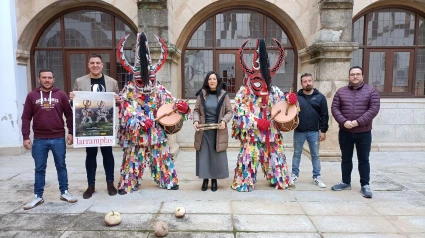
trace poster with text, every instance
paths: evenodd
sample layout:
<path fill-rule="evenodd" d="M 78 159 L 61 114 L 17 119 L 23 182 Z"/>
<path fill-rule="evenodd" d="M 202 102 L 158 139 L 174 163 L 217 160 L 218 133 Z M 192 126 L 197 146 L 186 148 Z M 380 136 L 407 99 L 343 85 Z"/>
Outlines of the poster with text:
<path fill-rule="evenodd" d="M 115 145 L 115 101 L 113 92 L 90 92 L 76 91 L 73 101 L 74 125 L 74 148 L 104 146 L 111 146 Z"/>

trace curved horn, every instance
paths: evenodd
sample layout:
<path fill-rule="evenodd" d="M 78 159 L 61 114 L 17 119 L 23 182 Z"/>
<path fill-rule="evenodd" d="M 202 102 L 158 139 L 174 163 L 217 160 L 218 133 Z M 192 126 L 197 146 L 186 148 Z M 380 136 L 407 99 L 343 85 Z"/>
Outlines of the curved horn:
<path fill-rule="evenodd" d="M 279 69 L 284 61 L 285 54 L 284 49 L 280 42 L 274 38 L 272 39 L 276 42 L 278 49 L 278 58 L 275 64 L 270 70 L 270 77 L 274 77 L 273 76 Z"/>
<path fill-rule="evenodd" d="M 238 53 L 239 55 L 239 60 L 243 70 L 244 71 L 247 73 L 253 74 L 255 72 L 254 70 L 250 70 L 247 66 L 244 60 L 243 55 L 243 50 L 245 46 L 250 39 L 250 38 L 246 40 L 241 46 Z"/>
<path fill-rule="evenodd" d="M 124 69 L 133 74 L 134 74 L 134 68 L 130 65 L 128 61 L 126 60 L 125 55 L 123 51 L 124 51 L 124 45 L 126 41 L 130 34 L 128 34 L 122 38 L 119 42 L 119 43 L 117 47 L 117 55 L 120 62 L 124 68 Z"/>
<path fill-rule="evenodd" d="M 162 38 L 158 37 L 159 36 L 154 35 L 157 39 L 160 44 L 161 51 L 161 55 L 158 61 L 154 67 L 153 66 L 153 70 L 155 73 L 159 71 L 165 63 L 168 54 L 168 50 L 166 45 Z"/>

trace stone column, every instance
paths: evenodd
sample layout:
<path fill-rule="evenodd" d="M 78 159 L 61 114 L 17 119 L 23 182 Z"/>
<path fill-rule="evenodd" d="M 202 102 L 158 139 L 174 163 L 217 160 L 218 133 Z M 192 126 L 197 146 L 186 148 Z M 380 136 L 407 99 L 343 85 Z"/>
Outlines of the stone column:
<path fill-rule="evenodd" d="M 152 61 L 154 63 L 156 63 L 160 56 L 160 48 L 157 40 L 154 35 L 161 37 L 167 45 L 168 53 L 167 59 L 165 64 L 157 74 L 157 80 L 172 93 L 175 98 L 181 98 L 181 85 L 179 61 L 180 59 L 181 53 L 171 41 L 169 34 L 170 31 L 168 22 L 169 18 L 169 13 L 167 0 L 138 0 L 137 4 L 138 6 L 138 26 L 139 32 L 144 32 L 147 34 Z M 172 152 L 174 154 L 178 153 L 179 149 L 176 134 L 172 135 L 168 135 L 168 142 Z"/>
<path fill-rule="evenodd" d="M 320 29 L 314 34 L 314 38 L 312 42 L 307 48 L 300 50 L 301 68 L 300 72 L 310 72 L 313 74 L 315 87 L 326 96 L 328 104 L 330 118 L 329 123 L 329 127 L 326 140 L 320 144 L 320 153 L 321 159 L 325 161 L 340 160 L 340 152 L 338 140 L 338 125 L 332 116 L 330 108 L 334 94 L 338 88 L 347 85 L 348 81 L 348 72 L 352 56 L 352 52 L 358 48 L 358 43 L 352 42 L 352 22 L 353 0 L 321 0 L 317 6 L 319 7 Z M 308 146 L 303 149 L 309 150 Z"/>

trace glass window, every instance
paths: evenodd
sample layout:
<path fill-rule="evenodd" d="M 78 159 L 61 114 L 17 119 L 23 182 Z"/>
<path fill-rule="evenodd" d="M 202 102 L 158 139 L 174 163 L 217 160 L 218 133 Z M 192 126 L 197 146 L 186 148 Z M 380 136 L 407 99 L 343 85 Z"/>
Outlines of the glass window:
<path fill-rule="evenodd" d="M 244 52 L 244 59 L 248 66 L 251 67 L 254 47 L 256 38 L 265 38 L 268 49 L 270 65 L 273 66 L 277 58 L 276 45 L 271 38 L 277 38 L 285 48 L 286 57 L 284 63 L 278 72 L 273 76 L 273 84 L 281 88 L 282 90 L 287 91 L 294 86 L 296 68 L 295 57 L 295 52 L 292 44 L 287 34 L 280 25 L 266 15 L 252 10 L 237 9 L 221 12 L 213 16 L 209 17 L 206 21 L 201 23 L 190 39 L 182 54 L 182 71 L 185 88 L 183 93 L 185 97 L 195 97 L 195 93 L 202 87 L 203 81 L 205 76 L 208 71 L 212 70 L 216 71 L 228 86 L 227 90 L 230 96 L 234 96 L 239 89 L 243 82 L 244 74 L 238 60 L 238 48 L 249 38 L 253 39 L 246 44 Z"/>
<path fill-rule="evenodd" d="M 103 12 L 95 11 L 89 11 L 83 10 L 66 14 L 64 18 L 65 36 L 65 47 L 107 47 L 112 45 L 112 15 Z"/>
<path fill-rule="evenodd" d="M 385 10 L 379 10 L 375 12 L 368 14 L 367 18 L 368 24 L 367 32 L 368 30 L 368 39 L 367 44 L 374 46 L 378 45 L 383 46 L 412 46 L 414 41 L 415 23 L 415 13 L 405 10 L 391 9 L 387 9 Z"/>
<path fill-rule="evenodd" d="M 375 86 L 379 91 L 381 96 L 398 96 L 403 97 L 420 96 L 424 97 L 425 63 L 425 23 L 424 16 L 414 10 L 390 8 L 376 10 L 361 16 L 353 22 L 353 41 L 359 42 L 359 49 L 353 52 L 353 57 L 351 61 L 351 66 L 358 65 L 364 67 L 364 76 L 365 82 Z"/>
<path fill-rule="evenodd" d="M 124 51 L 128 61 L 131 63 L 134 59 L 134 52 L 136 37 L 135 31 L 127 24 L 117 17 L 109 13 L 97 10 L 79 10 L 60 16 L 45 27 L 36 46 L 32 51 L 34 57 L 33 82 L 33 87 L 37 86 L 37 81 L 38 71 L 42 68 L 49 68 L 54 72 L 55 78 L 55 86 L 67 92 L 71 91 L 74 85 L 75 79 L 88 73 L 87 62 L 87 56 L 93 53 L 97 53 L 101 55 L 104 66 L 103 73 L 117 79 L 120 89 L 131 76 L 125 72 L 122 66 L 116 58 L 116 50 L 119 40 L 127 34 L 130 34 L 124 47 Z"/>
<path fill-rule="evenodd" d="M 40 39 L 37 45 L 39 47 L 61 47 L 61 34 L 60 23 L 60 19 L 56 19 L 53 23 L 49 25 L 40 38 Z"/>
<path fill-rule="evenodd" d="M 357 42 L 361 45 L 363 45 L 363 41 L 364 27 L 364 17 L 362 17 L 355 21 L 352 28 L 353 33 L 352 34 L 353 39 L 351 39 L 355 42 Z"/>

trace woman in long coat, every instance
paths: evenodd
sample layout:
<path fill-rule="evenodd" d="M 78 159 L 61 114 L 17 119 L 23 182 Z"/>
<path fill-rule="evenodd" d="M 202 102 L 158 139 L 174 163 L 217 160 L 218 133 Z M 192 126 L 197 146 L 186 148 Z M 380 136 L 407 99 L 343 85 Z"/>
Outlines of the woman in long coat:
<path fill-rule="evenodd" d="M 229 97 L 224 89 L 226 84 L 222 84 L 221 80 L 218 74 L 214 72 L 208 72 L 204 81 L 203 88 L 197 92 L 197 99 L 193 115 L 194 125 L 196 130 L 194 146 L 196 150 L 196 175 L 203 179 L 202 191 L 207 191 L 209 179 L 211 179 L 211 191 L 217 191 L 217 179 L 224 179 L 229 177 L 227 154 L 226 150 L 228 146 L 228 136 L 227 123 L 233 118 L 233 112 Z M 220 123 L 219 129 L 207 130 L 199 130 L 198 125 L 207 123 Z"/>

